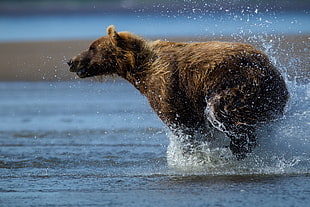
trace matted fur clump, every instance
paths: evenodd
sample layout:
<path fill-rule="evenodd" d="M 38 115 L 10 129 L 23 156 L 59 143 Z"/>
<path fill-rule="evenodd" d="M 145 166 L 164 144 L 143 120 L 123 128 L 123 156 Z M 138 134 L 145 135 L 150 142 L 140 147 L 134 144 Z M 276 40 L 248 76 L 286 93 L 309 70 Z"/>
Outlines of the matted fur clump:
<path fill-rule="evenodd" d="M 195 147 L 195 143 L 202 141 L 212 141 L 212 130 L 219 130 L 225 133 L 230 139 L 230 149 L 238 159 L 244 158 L 257 145 L 256 130 L 258 126 L 276 118 L 283 114 L 289 95 L 283 78 L 264 53 L 247 44 L 224 42 L 206 42 L 194 43 L 158 41 L 148 41 L 129 32 L 117 32 L 114 26 L 108 26 L 107 35 L 94 41 L 87 50 L 72 59 L 68 62 L 71 72 L 76 72 L 78 76 L 82 78 L 96 76 L 116 74 L 127 80 L 137 88 L 142 94 L 146 96 L 151 106 L 163 122 L 176 134 L 181 133 L 190 139 L 185 140 L 191 144 L 186 146 Z M 206 137 L 198 141 L 194 136 L 198 132 Z"/>

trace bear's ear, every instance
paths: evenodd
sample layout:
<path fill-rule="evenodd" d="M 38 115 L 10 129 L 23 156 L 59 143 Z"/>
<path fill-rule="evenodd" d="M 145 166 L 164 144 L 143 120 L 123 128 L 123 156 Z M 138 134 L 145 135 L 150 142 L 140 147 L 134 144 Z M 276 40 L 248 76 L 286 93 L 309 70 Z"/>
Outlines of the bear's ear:
<path fill-rule="evenodd" d="M 130 45 L 132 40 L 131 33 L 125 32 L 117 33 L 116 29 L 114 25 L 111 25 L 107 27 L 107 33 L 109 37 L 110 40 L 114 46 L 121 48 L 125 50 L 130 50 L 131 48 L 131 46 Z"/>
<path fill-rule="evenodd" d="M 121 41 L 121 37 L 119 35 L 116 31 L 116 29 L 114 25 L 111 25 L 107 27 L 107 33 L 109 37 L 111 42 L 116 46 L 119 46 L 119 42 Z"/>

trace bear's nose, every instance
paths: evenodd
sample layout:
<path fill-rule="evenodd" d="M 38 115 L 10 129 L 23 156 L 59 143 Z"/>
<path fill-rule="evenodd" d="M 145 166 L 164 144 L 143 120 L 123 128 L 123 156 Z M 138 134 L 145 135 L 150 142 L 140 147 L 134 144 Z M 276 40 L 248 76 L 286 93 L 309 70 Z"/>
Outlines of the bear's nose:
<path fill-rule="evenodd" d="M 73 61 L 70 59 L 67 63 L 70 68 L 73 64 Z"/>

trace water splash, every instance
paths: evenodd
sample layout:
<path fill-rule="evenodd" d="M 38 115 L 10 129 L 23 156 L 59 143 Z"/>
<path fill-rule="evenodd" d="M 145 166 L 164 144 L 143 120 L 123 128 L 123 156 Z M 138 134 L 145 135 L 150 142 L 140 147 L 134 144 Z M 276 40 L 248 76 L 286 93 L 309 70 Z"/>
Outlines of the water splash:
<path fill-rule="evenodd" d="M 308 67 L 309 63 L 309 42 L 304 38 L 300 41 L 293 40 L 282 34 L 270 34 L 265 31 L 258 33 L 252 34 L 250 30 L 246 34 L 242 29 L 240 32 L 230 35 L 234 40 L 249 43 L 256 46 L 267 54 L 272 62 L 280 71 L 286 81 L 291 97 L 284 117 L 275 121 L 270 124 L 259 129 L 258 134 L 259 146 L 245 160 L 237 161 L 230 151 L 225 145 L 213 147 L 208 143 L 202 144 L 194 153 L 188 154 L 182 152 L 182 144 L 179 140 L 183 138 L 177 137 L 171 133 L 167 133 L 170 140 L 167 155 L 168 165 L 172 169 L 182 173 L 214 174 L 219 175 L 250 174 L 306 174 L 310 173 L 310 83 L 309 78 L 310 76 Z"/>
<path fill-rule="evenodd" d="M 310 110 L 309 106 L 310 92 L 310 84 L 295 86 L 292 82 L 288 84 L 292 94 L 292 100 L 289 108 L 285 116 L 281 119 L 261 128 L 258 132 L 258 137 L 260 145 L 245 159 L 241 161 L 237 161 L 228 148 L 223 146 L 211 147 L 208 143 L 204 143 L 201 147 L 191 154 L 184 154 L 182 151 L 182 144 L 179 137 L 177 137 L 171 133 L 168 134 L 170 141 L 167 154 L 168 165 L 173 169 L 183 173 L 201 173 L 221 175 L 248 174 L 301 174 L 310 173 L 310 141 L 309 137 L 310 133 Z"/>
<path fill-rule="evenodd" d="M 195 153 L 189 155 L 182 153 L 182 143 L 179 142 L 180 137 L 176 137 L 172 134 L 167 134 L 170 140 L 170 144 L 168 148 L 168 163 L 171 168 L 186 173 L 229 174 L 297 174 L 310 173 L 310 93 L 309 70 L 302 64 L 310 60 L 306 52 L 299 52 L 300 48 L 307 48 L 306 41 L 301 41 L 297 43 L 293 41 L 286 41 L 286 37 L 277 35 L 260 34 L 246 38 L 247 42 L 257 45 L 260 45 L 262 50 L 268 55 L 273 63 L 278 67 L 286 81 L 291 97 L 284 117 L 275 121 L 270 124 L 259 129 L 258 134 L 259 146 L 245 160 L 237 161 L 227 147 L 228 144 L 220 146 L 214 147 L 207 143 L 203 144 Z M 225 141 L 229 144 L 229 139 Z"/>

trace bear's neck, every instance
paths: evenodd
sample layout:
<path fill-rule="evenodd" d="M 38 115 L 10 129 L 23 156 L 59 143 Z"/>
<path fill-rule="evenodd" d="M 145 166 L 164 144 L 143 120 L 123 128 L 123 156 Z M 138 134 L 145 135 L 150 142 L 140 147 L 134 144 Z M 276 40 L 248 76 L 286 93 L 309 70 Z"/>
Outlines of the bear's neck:
<path fill-rule="evenodd" d="M 128 81 L 138 89 L 142 94 L 146 94 L 147 90 L 147 86 L 146 81 L 149 74 L 148 70 L 154 59 L 154 53 L 149 48 L 146 42 L 141 47 L 139 51 L 139 52 L 132 53 L 133 59 L 133 64 L 127 64 L 127 66 L 122 69 L 119 73 L 117 74 Z"/>

